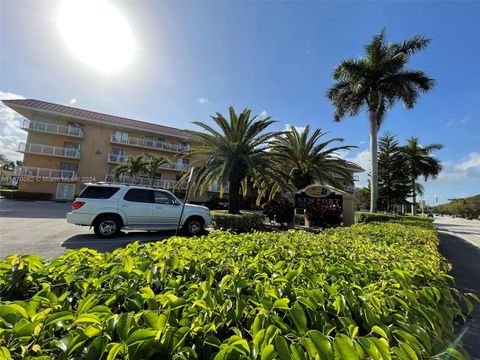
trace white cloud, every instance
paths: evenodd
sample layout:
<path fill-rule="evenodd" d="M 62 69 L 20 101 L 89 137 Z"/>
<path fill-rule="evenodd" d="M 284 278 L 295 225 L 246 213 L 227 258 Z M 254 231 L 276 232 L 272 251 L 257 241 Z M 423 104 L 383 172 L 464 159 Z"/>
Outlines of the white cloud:
<path fill-rule="evenodd" d="M 289 124 L 285 124 L 285 128 L 284 131 L 290 131 L 293 126 L 298 132 L 303 132 L 306 128 L 306 126 L 294 126 Z"/>
<path fill-rule="evenodd" d="M 449 127 L 453 126 L 457 126 L 462 125 L 470 121 L 470 115 L 468 115 L 463 118 L 459 119 L 454 119 L 447 122 L 446 121 L 446 126 L 450 126 Z"/>
<path fill-rule="evenodd" d="M 367 142 L 363 140 L 358 143 L 361 145 L 362 145 L 366 143 Z"/>
<path fill-rule="evenodd" d="M 76 103 L 77 101 L 77 99 L 75 98 L 73 98 L 69 100 L 69 104 L 72 105 Z"/>
<path fill-rule="evenodd" d="M 204 97 L 202 97 L 198 99 L 198 103 L 202 105 L 209 104 L 211 104 L 211 102 L 208 98 Z"/>
<path fill-rule="evenodd" d="M 474 170 L 480 170 L 480 153 L 476 152 L 471 152 L 473 153 L 469 153 L 467 158 L 463 159 L 464 160 L 455 167 L 459 170 L 465 171 Z"/>
<path fill-rule="evenodd" d="M 364 187 L 368 186 L 368 175 L 371 169 L 370 154 L 370 150 L 366 149 L 351 157 L 346 154 L 341 154 L 343 159 L 350 161 L 358 165 L 363 168 L 366 172 L 359 173 L 357 174 L 359 179 L 355 184 L 356 187 Z"/>
<path fill-rule="evenodd" d="M 26 133 L 19 128 L 24 119 L 18 114 L 0 102 L 0 153 L 5 155 L 8 158 L 12 160 L 19 160 L 23 158 L 22 154 L 16 152 L 19 142 L 26 140 Z M 23 99 L 23 96 L 12 93 L 0 91 L 0 100 L 17 99 Z"/>
<path fill-rule="evenodd" d="M 263 110 L 259 115 L 258 113 L 258 118 L 263 119 L 264 119 L 269 116 L 268 112 L 265 110 Z"/>

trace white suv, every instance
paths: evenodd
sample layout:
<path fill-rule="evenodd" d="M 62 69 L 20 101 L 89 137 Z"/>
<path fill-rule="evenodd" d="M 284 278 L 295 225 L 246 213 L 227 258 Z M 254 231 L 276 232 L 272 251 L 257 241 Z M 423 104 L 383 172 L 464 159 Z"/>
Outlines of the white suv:
<path fill-rule="evenodd" d="M 109 238 L 117 236 L 121 229 L 130 230 L 174 230 L 177 226 L 183 203 L 170 192 L 166 190 L 147 187 L 96 183 L 98 184 L 86 184 L 86 188 L 79 195 L 72 204 L 72 211 L 67 214 L 67 222 L 78 225 L 93 226 L 95 234 L 101 238 Z M 207 207 L 189 204 L 185 204 L 184 212 L 180 224 L 181 228 L 189 234 L 194 235 L 201 233 L 207 225 L 212 224 L 212 217 Z"/>

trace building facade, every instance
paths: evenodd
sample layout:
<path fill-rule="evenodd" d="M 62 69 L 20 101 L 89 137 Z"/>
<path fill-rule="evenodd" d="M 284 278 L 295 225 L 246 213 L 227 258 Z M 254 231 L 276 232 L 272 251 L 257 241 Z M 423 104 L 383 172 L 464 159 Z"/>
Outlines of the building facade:
<path fill-rule="evenodd" d="M 61 200 L 70 200 L 77 196 L 86 182 L 114 182 L 114 168 L 125 162 L 127 157 L 144 154 L 148 157 L 152 154 L 166 156 L 170 161 L 156 175 L 154 186 L 171 190 L 181 195 L 187 184 L 179 184 L 179 180 L 189 162 L 195 160 L 190 157 L 181 157 L 179 153 L 197 144 L 186 131 L 166 126 L 144 122 L 36 100 L 4 100 L 3 103 L 24 117 L 21 128 L 28 133 L 26 142 L 19 143 L 18 151 L 24 154 L 22 166 L 15 168 L 15 175 L 19 176 L 18 191 L 52 194 L 52 199 Z M 213 187 L 210 192 L 192 200 L 203 201 L 219 192 L 219 187 Z M 139 177 L 136 182 L 147 186 L 150 180 L 146 177 Z M 123 183 L 132 183 L 132 179 L 123 175 L 119 180 Z"/>
<path fill-rule="evenodd" d="M 4 104 L 24 117 L 21 128 L 27 132 L 27 141 L 19 144 L 18 151 L 24 154 L 22 166 L 17 166 L 14 173 L 19 181 L 18 190 L 22 192 L 51 194 L 51 198 L 57 200 L 72 200 L 83 188 L 85 183 L 94 182 L 110 182 L 133 183 L 132 179 L 125 175 L 115 180 L 114 173 L 115 167 L 125 162 L 128 156 L 145 154 L 147 158 L 152 154 L 161 155 L 171 160 L 156 175 L 154 186 L 170 190 L 181 197 L 185 193 L 186 183 L 178 182 L 189 163 L 196 158 L 180 156 L 183 151 L 199 145 L 186 130 L 76 108 L 32 99 L 3 100 Z M 204 194 L 191 198 L 192 201 L 205 201 L 213 197 L 219 197 L 220 187 L 216 185 Z M 343 185 L 343 190 L 350 193 L 354 192 L 354 184 L 351 179 L 344 179 L 338 174 L 338 179 Z M 352 172 L 353 180 L 358 180 L 355 173 L 365 171 L 356 164 L 347 161 L 347 169 Z M 146 176 L 135 179 L 137 184 L 149 185 L 149 178 Z M 224 191 L 228 194 L 228 186 Z"/>

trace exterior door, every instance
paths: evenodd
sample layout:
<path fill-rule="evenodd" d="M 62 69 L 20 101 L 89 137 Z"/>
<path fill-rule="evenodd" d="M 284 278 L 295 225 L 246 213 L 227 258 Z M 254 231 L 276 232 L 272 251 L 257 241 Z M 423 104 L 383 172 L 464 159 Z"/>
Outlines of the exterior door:
<path fill-rule="evenodd" d="M 57 184 L 56 199 L 61 200 L 72 200 L 74 199 L 75 191 L 75 184 L 61 183 Z"/>
<path fill-rule="evenodd" d="M 143 189 L 131 189 L 126 192 L 123 198 L 119 200 L 119 208 L 126 216 L 128 225 L 151 225 L 152 221 L 153 199 L 153 190 Z"/>
<path fill-rule="evenodd" d="M 164 227 L 174 227 L 178 224 L 178 220 L 180 216 L 181 208 L 177 200 L 168 193 L 159 190 L 154 191 L 154 196 L 155 202 L 153 210 L 152 222 L 156 225 Z"/>

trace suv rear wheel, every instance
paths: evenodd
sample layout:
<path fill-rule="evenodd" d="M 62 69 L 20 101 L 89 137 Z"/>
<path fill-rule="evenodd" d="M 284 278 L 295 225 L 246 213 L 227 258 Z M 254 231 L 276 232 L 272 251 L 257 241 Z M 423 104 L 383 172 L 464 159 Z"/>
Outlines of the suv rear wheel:
<path fill-rule="evenodd" d="M 202 234 L 204 232 L 205 224 L 202 218 L 198 217 L 192 217 L 187 219 L 183 227 L 184 231 L 189 235 L 193 236 Z"/>
<path fill-rule="evenodd" d="M 100 216 L 95 222 L 94 227 L 94 231 L 97 236 L 104 239 L 108 238 L 112 238 L 118 235 L 121 229 L 121 223 L 117 217 L 113 216 L 105 215 L 107 216 Z"/>

